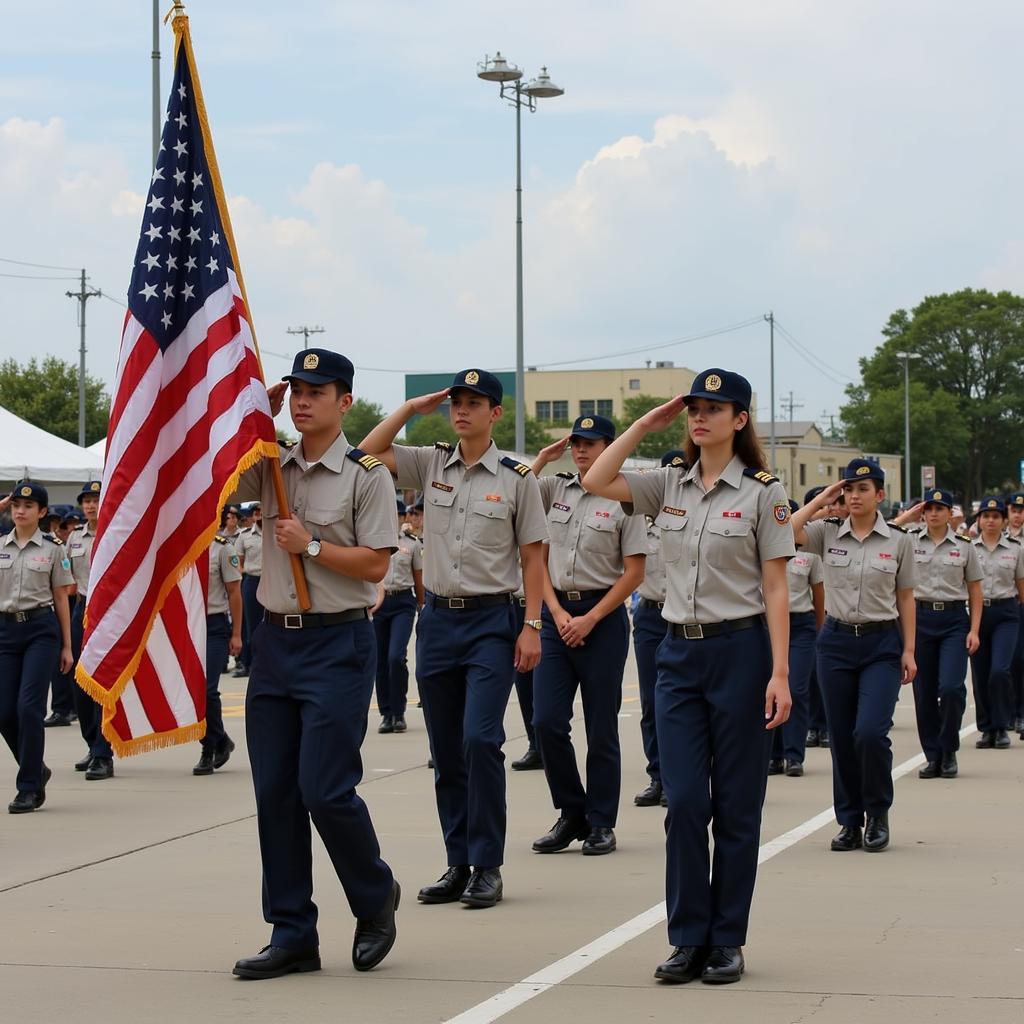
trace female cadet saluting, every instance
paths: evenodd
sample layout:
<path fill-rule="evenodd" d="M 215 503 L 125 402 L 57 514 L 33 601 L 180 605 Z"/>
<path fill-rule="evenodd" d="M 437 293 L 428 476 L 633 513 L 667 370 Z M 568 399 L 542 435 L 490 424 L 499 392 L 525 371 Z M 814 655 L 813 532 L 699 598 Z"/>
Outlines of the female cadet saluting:
<path fill-rule="evenodd" d="M 0 731 L 18 762 L 17 795 L 7 808 L 11 814 L 31 812 L 43 805 L 51 772 L 43 763 L 44 741 L 43 721 L 49 682 L 55 666 L 68 673 L 73 663 L 68 592 L 73 583 L 70 564 L 58 542 L 40 530 L 39 523 L 48 506 L 47 489 L 32 481 L 19 481 L 11 494 L 0 500 L 0 514 L 10 506 L 15 529 L 0 539 Z"/>
<path fill-rule="evenodd" d="M 891 742 L 889 732 L 900 686 L 911 682 L 916 673 L 913 545 L 903 528 L 886 524 L 877 507 L 884 498 L 884 473 L 876 463 L 854 458 L 844 470 L 842 480 L 830 486 L 792 517 L 796 542 L 823 558 L 827 618 L 818 639 L 818 668 L 831 737 L 834 801 L 840 831 L 830 845 L 837 852 L 863 848 L 874 853 L 885 849 L 889 842 L 888 812 L 893 799 Z M 808 522 L 841 492 L 845 495 L 850 518 Z"/>
<path fill-rule="evenodd" d="M 1005 749 L 1011 745 L 1008 730 L 1010 723 L 1011 666 L 1020 626 L 1018 602 L 1024 600 L 1024 546 L 1018 541 L 1003 534 L 1007 514 L 1005 502 L 1000 498 L 990 496 L 982 499 L 978 516 L 979 534 L 972 545 L 978 555 L 982 570 L 983 610 L 979 635 L 979 647 L 971 659 L 977 723 L 981 735 L 975 744 L 978 749 Z"/>
<path fill-rule="evenodd" d="M 939 489 L 927 493 L 919 512 L 913 508 L 895 521 L 899 525 L 921 513 L 925 529 L 912 535 L 918 583 L 915 589 L 917 616 L 915 657 L 918 671 L 913 683 L 918 734 L 927 763 L 917 773 L 923 779 L 956 777 L 958 770 L 959 731 L 966 703 L 966 675 L 968 655 L 978 650 L 982 605 L 981 567 L 974 545 L 956 536 L 951 527 L 953 500 L 951 492 Z M 966 609 L 969 597 L 970 616 Z"/>
<path fill-rule="evenodd" d="M 789 506 L 782 485 L 764 470 L 763 456 L 749 417 L 751 386 L 740 374 L 713 368 L 697 376 L 687 397 L 679 396 L 642 416 L 602 453 L 583 480 L 589 491 L 621 501 L 629 512 L 651 515 L 661 530 L 667 589 L 664 615 L 669 629 L 657 655 L 656 711 L 662 779 L 668 807 L 666 888 L 669 938 L 675 949 L 654 974 L 665 981 L 736 982 L 745 970 L 742 954 L 754 886 L 769 747 L 765 728 L 776 728 L 789 716 L 787 561 L 795 552 Z M 668 467 L 648 472 L 619 472 L 624 460 L 647 433 L 666 429 L 686 407 L 690 470 Z M 715 842 L 713 862 L 709 856 L 707 826 L 710 821 Z"/>

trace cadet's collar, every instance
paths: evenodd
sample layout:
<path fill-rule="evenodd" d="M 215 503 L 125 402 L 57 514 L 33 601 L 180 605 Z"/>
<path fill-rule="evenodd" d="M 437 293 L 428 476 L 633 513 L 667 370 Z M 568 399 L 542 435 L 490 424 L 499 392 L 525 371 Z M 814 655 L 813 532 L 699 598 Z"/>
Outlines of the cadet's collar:
<path fill-rule="evenodd" d="M 497 475 L 500 458 L 500 454 L 492 438 L 489 446 L 475 465 L 481 465 L 493 474 Z M 454 446 L 451 454 L 445 462 L 444 468 L 448 469 L 457 462 L 465 463 L 461 450 L 461 441 Z"/>
<path fill-rule="evenodd" d="M 39 546 L 43 546 L 43 532 L 37 527 L 36 531 L 29 539 L 28 543 L 33 543 Z M 16 530 L 12 529 L 9 533 L 4 536 L 1 545 L 6 546 L 16 541 Z"/>
<path fill-rule="evenodd" d="M 736 489 L 740 488 L 743 478 L 745 465 L 739 457 L 734 455 L 718 477 L 718 481 L 726 483 Z M 700 459 L 699 458 L 683 477 L 683 482 L 695 481 L 700 483 L 701 479 Z"/>
<path fill-rule="evenodd" d="M 870 533 L 877 533 L 884 538 L 888 538 L 892 532 L 880 512 L 876 511 L 876 519 L 874 524 Z M 852 533 L 852 517 L 847 517 L 837 531 L 837 536 L 844 536 Z"/>
<path fill-rule="evenodd" d="M 1010 547 L 1011 543 L 1005 532 L 1001 532 L 998 537 L 996 546 Z M 980 531 L 975 539 L 974 537 L 973 543 L 978 544 L 984 544 L 984 539 L 983 535 Z"/>
<path fill-rule="evenodd" d="M 341 473 L 347 452 L 354 446 L 349 445 L 343 430 L 316 463 L 335 473 Z M 305 473 L 309 468 L 309 464 L 305 458 L 302 448 L 301 438 L 291 449 L 282 456 L 281 461 L 282 467 L 290 461 L 295 461 Z"/>
<path fill-rule="evenodd" d="M 565 481 L 567 487 L 575 486 L 585 490 L 583 486 L 579 472 L 578 471 L 570 478 Z"/>

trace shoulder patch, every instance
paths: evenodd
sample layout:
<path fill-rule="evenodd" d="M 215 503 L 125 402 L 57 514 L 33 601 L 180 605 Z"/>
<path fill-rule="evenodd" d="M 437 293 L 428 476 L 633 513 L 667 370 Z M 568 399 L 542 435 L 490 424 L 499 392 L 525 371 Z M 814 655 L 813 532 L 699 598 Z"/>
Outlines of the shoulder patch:
<path fill-rule="evenodd" d="M 842 525 L 845 520 L 841 517 L 836 516 L 834 517 L 828 517 L 821 521 L 834 525 Z"/>
<path fill-rule="evenodd" d="M 57 536 L 48 532 L 43 534 L 44 539 L 48 540 L 53 543 L 59 546 L 63 546 L 63 541 Z"/>
<path fill-rule="evenodd" d="M 555 473 L 556 477 L 569 480 L 574 479 L 575 475 L 574 473 L 566 471 L 562 471 Z"/>
<path fill-rule="evenodd" d="M 1020 545 L 1022 543 L 1019 538 L 1011 537 L 1007 536 L 1005 539 L 1014 544 Z M 58 543 L 60 543 L 59 541 L 58 539 Z"/>
<path fill-rule="evenodd" d="M 530 467 L 509 456 L 505 456 L 500 459 L 500 463 L 510 469 L 518 473 L 520 476 L 525 477 L 532 473 Z"/>
<path fill-rule="evenodd" d="M 357 448 L 353 448 L 347 452 L 347 457 L 354 461 L 364 469 L 368 471 L 384 464 L 374 456 L 368 454 Z"/>
<path fill-rule="evenodd" d="M 746 467 L 743 472 L 743 475 L 754 479 L 766 486 L 773 483 L 778 482 L 778 478 L 770 473 L 762 470 L 757 470 L 751 467 Z"/>
<path fill-rule="evenodd" d="M 910 532 L 906 527 L 901 526 L 894 523 L 887 523 L 886 525 L 891 529 L 895 530 L 900 533 L 907 534 Z"/>
<path fill-rule="evenodd" d="M 220 535 L 214 535 L 214 542 L 221 544 L 227 544 L 227 539 Z"/>
<path fill-rule="evenodd" d="M 450 442 L 441 440 L 443 441 L 436 441 L 434 447 L 438 449 L 449 452 L 453 450 L 453 446 Z"/>

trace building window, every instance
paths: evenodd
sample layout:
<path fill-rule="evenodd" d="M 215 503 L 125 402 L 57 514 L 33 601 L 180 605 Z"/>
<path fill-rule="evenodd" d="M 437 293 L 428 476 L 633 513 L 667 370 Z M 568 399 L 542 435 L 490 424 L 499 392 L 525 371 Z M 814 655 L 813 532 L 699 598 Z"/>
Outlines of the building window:
<path fill-rule="evenodd" d="M 541 422 L 551 422 L 551 401 L 537 401 L 535 404 L 535 418 Z"/>
<path fill-rule="evenodd" d="M 806 464 L 800 462 L 799 467 L 799 484 L 801 487 L 806 486 Z"/>
<path fill-rule="evenodd" d="M 629 389 L 632 390 L 639 391 L 641 386 L 640 378 L 630 378 L 628 385 Z"/>
<path fill-rule="evenodd" d="M 552 400 L 552 410 L 551 417 L 553 422 L 567 422 L 569 418 L 568 400 Z"/>
<path fill-rule="evenodd" d="M 594 416 L 596 411 L 594 400 L 580 400 L 579 405 L 579 416 Z"/>
<path fill-rule="evenodd" d="M 613 413 L 613 400 L 609 399 L 598 399 L 596 405 L 597 415 L 612 419 Z"/>

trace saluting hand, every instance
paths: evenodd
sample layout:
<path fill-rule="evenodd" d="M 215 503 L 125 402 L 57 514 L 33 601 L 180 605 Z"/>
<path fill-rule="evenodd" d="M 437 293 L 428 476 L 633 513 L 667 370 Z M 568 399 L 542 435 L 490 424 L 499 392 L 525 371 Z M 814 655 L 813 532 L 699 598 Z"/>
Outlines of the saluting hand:
<path fill-rule="evenodd" d="M 288 385 L 287 382 L 281 381 L 267 388 L 267 393 L 270 405 L 272 416 L 276 417 L 283 410 L 284 400 Z"/>
<path fill-rule="evenodd" d="M 450 395 L 451 388 L 446 388 L 440 391 L 415 398 L 410 400 L 410 405 L 415 413 L 423 416 L 428 415 L 436 411 Z"/>
<path fill-rule="evenodd" d="M 275 525 L 275 540 L 278 546 L 292 554 L 300 554 L 304 552 L 306 547 L 312 540 L 312 536 L 306 528 L 295 518 L 279 519 Z"/>
<path fill-rule="evenodd" d="M 544 447 L 537 455 L 534 465 L 546 465 L 551 462 L 556 461 L 564 454 L 570 441 L 571 435 L 567 435 Z"/>
<path fill-rule="evenodd" d="M 665 430 L 675 421 L 685 408 L 685 403 L 683 395 L 678 395 L 643 415 L 637 422 L 643 427 L 646 432 L 659 432 Z"/>

